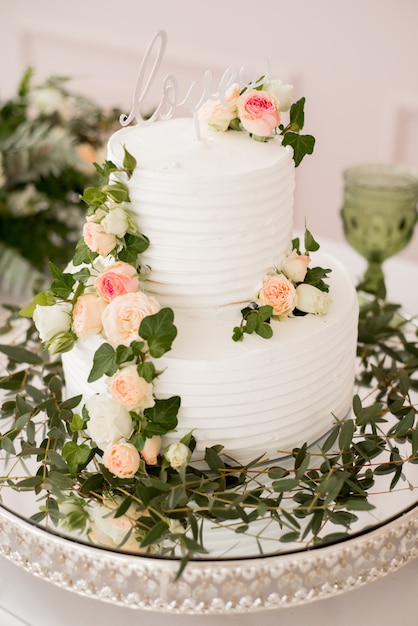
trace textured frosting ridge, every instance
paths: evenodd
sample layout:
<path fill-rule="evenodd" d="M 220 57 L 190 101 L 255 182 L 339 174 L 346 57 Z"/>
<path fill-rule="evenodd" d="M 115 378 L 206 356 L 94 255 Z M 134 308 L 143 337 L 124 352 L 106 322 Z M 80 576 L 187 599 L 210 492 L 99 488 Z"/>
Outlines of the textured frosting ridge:
<path fill-rule="evenodd" d="M 207 132 L 200 141 L 195 138 L 192 119 L 176 119 L 146 127 L 125 128 L 114 134 L 109 143 L 109 158 L 118 164 L 122 162 L 124 145 L 137 158 L 138 166 L 129 184 L 130 196 L 139 229 L 149 237 L 151 244 L 141 259 L 152 269 L 145 286 L 147 292 L 155 296 L 163 305 L 188 308 L 218 306 L 247 300 L 255 291 L 262 277 L 271 267 L 280 263 L 288 252 L 292 235 L 293 217 L 294 169 L 291 149 L 282 147 L 278 137 L 267 143 L 252 142 L 243 132 L 231 131 L 227 133 Z"/>

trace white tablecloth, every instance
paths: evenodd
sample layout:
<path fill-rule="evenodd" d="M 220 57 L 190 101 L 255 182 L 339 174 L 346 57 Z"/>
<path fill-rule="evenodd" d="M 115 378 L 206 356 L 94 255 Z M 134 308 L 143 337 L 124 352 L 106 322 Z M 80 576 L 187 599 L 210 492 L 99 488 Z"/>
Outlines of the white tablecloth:
<path fill-rule="evenodd" d="M 399 622 L 406 626 L 414 626 L 418 619 L 418 559 L 377 581 L 344 594 L 300 606 L 249 614 L 200 616 L 162 614 L 118 607 L 80 596 L 49 584 L 24 571 L 5 559 L 0 560 L 0 626 L 18 626 L 25 624 L 32 626 L 89 626 L 117 624 L 124 626 L 160 626 L 164 623 L 173 626 L 258 626 L 261 622 L 265 626 L 322 626 L 332 624 L 336 626 L 352 626 L 354 621 L 363 626 L 391 626 Z M 402 303 L 407 312 L 418 315 L 418 265 L 399 258 L 387 260 L 385 267 L 389 300 Z M 362 259 L 345 244 L 321 240 L 321 247 L 340 259 L 349 269 L 356 283 L 365 267 Z"/>

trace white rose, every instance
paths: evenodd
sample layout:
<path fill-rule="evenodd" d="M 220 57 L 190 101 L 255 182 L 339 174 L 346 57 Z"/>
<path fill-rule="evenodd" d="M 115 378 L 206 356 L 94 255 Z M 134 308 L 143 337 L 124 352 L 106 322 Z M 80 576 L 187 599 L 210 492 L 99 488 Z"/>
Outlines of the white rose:
<path fill-rule="evenodd" d="M 177 469 L 184 465 L 189 461 L 191 453 L 189 448 L 184 444 L 180 442 L 169 444 L 166 449 L 164 455 L 166 459 L 170 464 L 173 469 Z"/>
<path fill-rule="evenodd" d="M 33 315 L 33 320 L 37 329 L 42 342 L 46 342 L 50 341 L 52 337 L 58 333 L 68 332 L 71 324 L 71 304 L 66 302 L 62 302 L 51 305 L 44 306 L 42 305 L 36 305 Z"/>
<path fill-rule="evenodd" d="M 302 283 L 296 288 L 297 300 L 297 308 L 303 312 L 321 315 L 325 315 L 327 312 L 331 303 L 331 299 L 326 292 L 324 292 L 313 286 L 308 284 Z"/>
<path fill-rule="evenodd" d="M 116 207 L 108 212 L 101 222 L 101 225 L 105 233 L 114 235 L 121 238 L 125 235 L 129 227 L 129 222 L 127 213 L 120 207 Z"/>
<path fill-rule="evenodd" d="M 263 89 L 268 92 L 272 94 L 278 101 L 279 105 L 279 109 L 281 112 L 285 112 L 289 110 L 292 103 L 292 95 L 293 85 L 285 84 L 284 86 L 281 80 L 273 80 L 272 81 L 268 81 L 263 85 Z"/>
<path fill-rule="evenodd" d="M 133 427 L 132 420 L 128 411 L 106 394 L 104 393 L 94 395 L 88 399 L 85 405 L 89 415 L 89 419 L 87 423 L 86 431 L 99 448 L 103 450 L 118 442 L 123 438 L 129 438 Z"/>

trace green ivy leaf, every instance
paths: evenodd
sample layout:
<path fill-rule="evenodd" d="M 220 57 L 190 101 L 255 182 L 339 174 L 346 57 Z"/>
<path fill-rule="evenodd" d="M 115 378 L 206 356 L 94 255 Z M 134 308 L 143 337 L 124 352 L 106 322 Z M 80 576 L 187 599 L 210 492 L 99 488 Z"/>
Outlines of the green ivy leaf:
<path fill-rule="evenodd" d="M 51 274 L 53 279 L 51 285 L 51 289 L 54 294 L 59 298 L 64 300 L 68 298 L 72 292 L 75 280 L 72 274 L 68 273 L 64 273 L 56 266 L 51 262 L 49 263 Z"/>
<path fill-rule="evenodd" d="M 155 435 L 163 435 L 175 429 L 178 423 L 177 416 L 180 406 L 181 400 L 179 396 L 174 396 L 167 399 L 157 399 L 153 407 L 145 409 L 144 415 L 148 423 L 142 433 L 144 437 L 149 438 Z"/>
<path fill-rule="evenodd" d="M 124 242 L 124 248 L 119 252 L 118 256 L 119 260 L 123 261 L 132 265 L 136 267 L 138 258 L 138 256 L 144 252 L 149 246 L 149 239 L 145 235 L 137 234 L 129 234 L 129 233 L 125 235 Z"/>
<path fill-rule="evenodd" d="M 293 157 L 296 167 L 300 164 L 304 157 L 304 156 L 312 154 L 314 150 L 315 140 L 314 136 L 308 135 L 301 135 L 297 133 L 293 132 L 286 132 L 283 136 L 283 140 L 282 145 L 285 146 L 290 145 L 293 149 Z"/>
<path fill-rule="evenodd" d="M 104 343 L 96 350 L 93 361 L 93 366 L 88 378 L 88 382 L 94 382 L 104 375 L 111 376 L 118 370 L 118 364 L 116 358 L 116 353 L 113 347 L 109 343 Z"/>
<path fill-rule="evenodd" d="M 291 105 L 289 113 L 289 117 L 291 125 L 296 127 L 300 130 L 302 130 L 304 126 L 304 108 L 306 100 L 305 97 L 303 97 Z"/>
<path fill-rule="evenodd" d="M 171 308 L 163 308 L 155 314 L 145 317 L 142 321 L 139 330 L 139 335 L 147 342 L 150 355 L 155 358 L 159 358 L 164 354 L 171 349 L 172 343 L 177 335 L 177 330 L 174 324 L 174 314 Z"/>
<path fill-rule="evenodd" d="M 150 361 L 146 361 L 146 362 L 139 364 L 137 369 L 138 375 L 146 380 L 146 382 L 151 383 L 157 375 L 157 373 L 154 364 Z"/>

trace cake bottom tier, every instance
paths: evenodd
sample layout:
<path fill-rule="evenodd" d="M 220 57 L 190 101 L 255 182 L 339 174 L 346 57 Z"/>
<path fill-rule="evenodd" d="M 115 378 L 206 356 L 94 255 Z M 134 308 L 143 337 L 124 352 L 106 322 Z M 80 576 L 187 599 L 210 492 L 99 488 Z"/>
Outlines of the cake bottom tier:
<path fill-rule="evenodd" d="M 315 256 L 316 264 L 332 269 L 329 280 L 332 303 L 326 316 L 309 315 L 273 322 L 274 336 L 267 340 L 255 335 L 245 335 L 241 342 L 232 341 L 233 328 L 240 323 L 240 304 L 209 311 L 174 311 L 178 335 L 171 351 L 158 360 L 157 366 L 162 373 L 155 382 L 155 395 L 160 399 L 179 394 L 181 402 L 177 432 L 164 436 L 167 443 L 176 440 L 192 430 L 197 442 L 196 458 L 203 457 L 205 448 L 221 443 L 226 454 L 241 463 L 246 463 L 261 455 L 267 460 L 285 456 L 295 447 L 314 443 L 332 427 L 334 418 L 343 419 L 350 409 L 352 401 L 357 338 L 358 310 L 357 294 L 346 270 L 335 259 L 319 252 Z M 82 393 L 86 400 L 91 394 L 104 391 L 104 380 L 89 385 L 87 381 L 95 351 L 99 345 L 95 336 L 94 340 L 79 341 L 72 351 L 62 356 L 68 397 Z"/>

